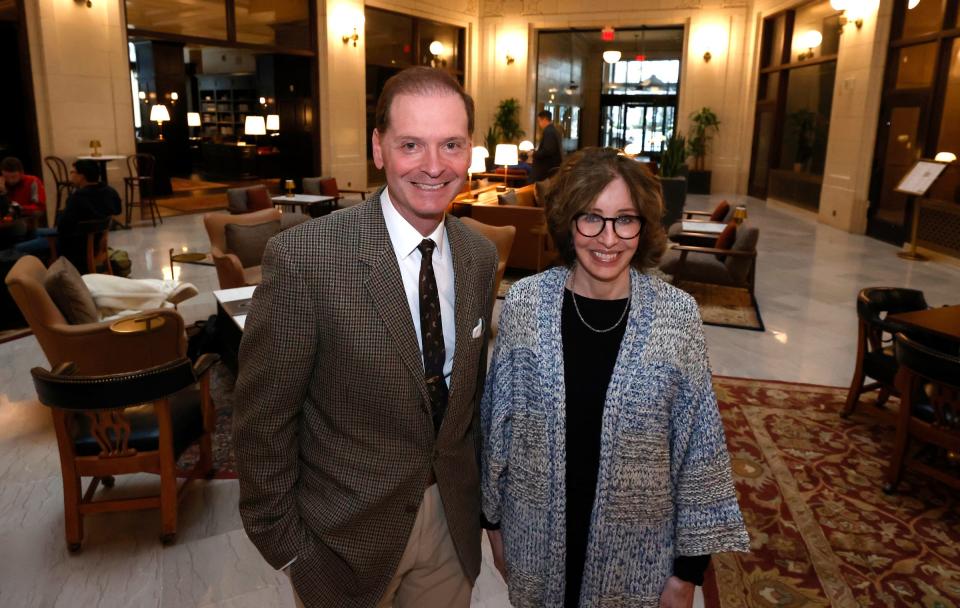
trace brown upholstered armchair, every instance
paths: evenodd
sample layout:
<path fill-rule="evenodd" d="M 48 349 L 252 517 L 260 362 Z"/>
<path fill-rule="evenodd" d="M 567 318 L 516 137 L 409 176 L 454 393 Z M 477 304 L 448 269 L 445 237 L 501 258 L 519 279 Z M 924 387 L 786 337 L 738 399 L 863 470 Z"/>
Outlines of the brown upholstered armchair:
<path fill-rule="evenodd" d="M 52 367 L 68 362 L 74 362 L 80 374 L 105 374 L 143 369 L 186 356 L 186 338 L 183 319 L 174 309 L 151 310 L 123 320 L 138 319 L 151 319 L 151 330 L 148 334 L 130 333 L 119 333 L 111 329 L 112 321 L 93 322 L 70 325 L 43 285 L 48 271 L 39 259 L 26 255 L 14 265 L 5 280 L 11 294 L 24 316 Z"/>
<path fill-rule="evenodd" d="M 358 204 L 366 199 L 371 191 L 367 189 L 340 188 L 335 177 L 325 176 L 320 177 L 315 177 L 303 178 L 302 182 L 304 193 L 329 196 L 334 196 L 337 207 L 346 207 Z M 355 198 L 345 198 L 343 194 L 355 194 L 359 196 Z"/>
<path fill-rule="evenodd" d="M 536 205 L 535 185 L 515 189 L 516 204 L 499 204 L 498 196 L 504 195 L 493 190 L 481 193 L 477 202 L 471 205 L 470 216 L 479 222 L 494 226 L 515 226 L 516 234 L 507 263 L 507 267 L 539 271 L 552 262 L 557 254 L 547 230 L 544 208 Z"/>
<path fill-rule="evenodd" d="M 516 228 L 513 226 L 495 226 L 484 224 L 470 217 L 465 217 L 460 219 L 466 226 L 489 239 L 497 247 L 498 263 L 496 278 L 494 288 L 494 298 L 499 290 L 499 285 L 505 273 L 506 265 L 514 240 L 516 233 Z"/>
<path fill-rule="evenodd" d="M 675 244 L 665 253 L 659 267 L 662 272 L 673 276 L 673 285 L 685 281 L 746 288 L 752 297 L 754 293 L 757 247 L 759 229 L 743 223 L 737 230 L 735 241 L 730 249 Z"/>
<path fill-rule="evenodd" d="M 260 284 L 261 268 L 260 264 L 244 266 L 239 256 L 235 253 L 230 251 L 227 245 L 226 226 L 232 224 L 250 226 L 276 221 L 281 221 L 281 212 L 276 209 L 266 209 L 238 215 L 231 215 L 220 213 L 212 213 L 204 215 L 203 221 L 211 243 L 211 255 L 215 264 L 221 289 L 226 289 Z"/>

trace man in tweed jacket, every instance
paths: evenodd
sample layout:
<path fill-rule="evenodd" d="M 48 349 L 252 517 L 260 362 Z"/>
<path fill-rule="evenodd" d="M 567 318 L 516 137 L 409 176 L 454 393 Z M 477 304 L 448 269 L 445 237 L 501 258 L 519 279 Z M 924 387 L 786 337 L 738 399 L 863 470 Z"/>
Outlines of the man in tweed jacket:
<path fill-rule="evenodd" d="M 234 436 L 240 484 L 240 511 L 247 534 L 273 568 L 288 567 L 299 605 L 314 607 L 467 607 L 480 566 L 480 506 L 476 435 L 497 258 L 493 244 L 443 212 L 463 184 L 470 157 L 474 104 L 454 80 L 441 71 L 413 67 L 390 80 L 381 94 L 373 140 L 374 159 L 385 171 L 388 185 L 362 204 L 288 230 L 269 241 L 263 264 L 263 279 L 256 291 L 241 344 Z M 425 374 L 417 290 L 422 288 L 422 239 L 437 241 L 432 256 L 440 305 L 446 357 L 443 374 L 449 393 L 438 431 Z"/>

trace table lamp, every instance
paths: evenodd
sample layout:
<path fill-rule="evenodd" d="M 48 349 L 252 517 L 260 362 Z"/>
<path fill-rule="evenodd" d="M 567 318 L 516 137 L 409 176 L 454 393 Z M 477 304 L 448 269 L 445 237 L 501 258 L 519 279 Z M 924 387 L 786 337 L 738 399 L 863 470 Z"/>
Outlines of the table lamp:
<path fill-rule="evenodd" d="M 245 117 L 244 130 L 244 135 L 253 136 L 256 144 L 256 136 L 264 135 L 266 134 L 265 121 L 263 116 L 253 115 L 248 115 Z"/>
<path fill-rule="evenodd" d="M 294 180 L 288 178 L 285 182 L 285 188 L 287 192 L 287 196 L 291 198 L 294 196 L 294 192 L 295 186 Z"/>
<path fill-rule="evenodd" d="M 506 189 L 508 169 L 509 165 L 517 165 L 519 161 L 518 154 L 518 146 L 515 144 L 497 144 L 495 151 L 494 165 L 503 165 L 504 169 L 504 189 Z"/>
<path fill-rule="evenodd" d="M 747 210 L 745 206 L 736 206 L 733 212 L 732 219 L 736 222 L 739 227 L 742 223 L 746 220 L 748 216 Z"/>
<path fill-rule="evenodd" d="M 91 150 L 91 156 L 96 157 L 101 156 L 100 148 L 102 145 L 100 141 L 96 139 L 92 139 L 89 143 Z"/>
<path fill-rule="evenodd" d="M 471 163 L 468 169 L 468 180 L 470 189 L 473 189 L 472 178 L 473 173 L 483 173 L 486 169 L 485 160 L 489 155 L 485 148 L 479 146 L 472 149 L 472 158 Z"/>
<path fill-rule="evenodd" d="M 280 118 L 278 114 L 268 114 L 266 117 L 266 122 L 265 127 L 267 131 L 273 131 L 275 132 L 270 134 L 273 136 L 278 135 L 280 128 Z"/>
<path fill-rule="evenodd" d="M 164 104 L 156 104 L 151 106 L 150 117 L 150 121 L 158 123 L 159 134 L 158 139 L 162 141 L 164 139 L 162 131 L 162 126 L 163 122 L 170 121 L 170 116 L 168 110 Z"/>
<path fill-rule="evenodd" d="M 518 149 L 521 152 L 529 152 L 534 150 L 534 145 L 530 140 L 525 140 L 520 142 Z"/>

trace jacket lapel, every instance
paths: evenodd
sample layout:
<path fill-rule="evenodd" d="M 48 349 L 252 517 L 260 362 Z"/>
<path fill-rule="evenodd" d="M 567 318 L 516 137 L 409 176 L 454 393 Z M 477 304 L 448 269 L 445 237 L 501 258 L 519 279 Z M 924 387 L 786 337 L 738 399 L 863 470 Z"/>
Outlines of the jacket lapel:
<path fill-rule="evenodd" d="M 369 267 L 364 283 L 369 297 L 393 340 L 401 359 L 415 381 L 422 397 L 421 406 L 425 411 L 429 411 L 429 397 L 424 377 L 423 362 L 405 293 L 399 268 L 382 213 L 379 192 L 365 203 L 358 231 L 358 253 L 360 261 Z"/>
<path fill-rule="evenodd" d="M 476 281 L 472 280 L 479 274 L 473 269 L 473 251 L 468 245 L 465 231 L 469 229 L 453 217 L 448 217 L 446 221 L 447 238 L 449 239 L 453 258 L 455 298 L 455 347 L 450 387 L 450 403 L 463 389 L 464 383 L 470 380 L 472 374 L 476 375 L 476 368 L 471 369 L 466 360 L 467 346 L 473 338 L 472 331 L 480 315 L 482 297 L 489 295 L 480 293 Z"/>

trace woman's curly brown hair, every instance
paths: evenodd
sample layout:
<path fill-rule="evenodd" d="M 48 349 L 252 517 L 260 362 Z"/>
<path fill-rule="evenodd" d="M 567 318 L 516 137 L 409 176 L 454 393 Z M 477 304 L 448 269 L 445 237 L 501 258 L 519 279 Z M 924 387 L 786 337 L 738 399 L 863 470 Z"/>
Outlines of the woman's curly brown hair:
<path fill-rule="evenodd" d="M 589 147 L 570 155 L 551 179 L 545 195 L 545 209 L 548 229 L 566 266 L 572 266 L 576 259 L 573 237 L 573 222 L 576 215 L 589 209 L 605 187 L 618 176 L 625 182 L 638 215 L 643 219 L 643 227 L 639 237 L 638 248 L 631 261 L 632 266 L 642 271 L 657 265 L 666 248 L 667 238 L 661 223 L 663 208 L 660 182 L 644 165 L 618 153 L 616 149 Z"/>

